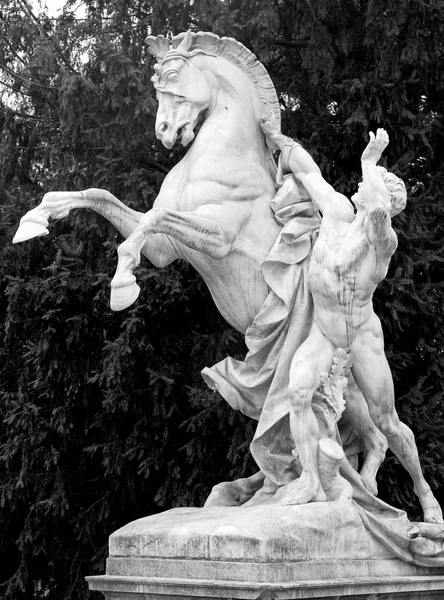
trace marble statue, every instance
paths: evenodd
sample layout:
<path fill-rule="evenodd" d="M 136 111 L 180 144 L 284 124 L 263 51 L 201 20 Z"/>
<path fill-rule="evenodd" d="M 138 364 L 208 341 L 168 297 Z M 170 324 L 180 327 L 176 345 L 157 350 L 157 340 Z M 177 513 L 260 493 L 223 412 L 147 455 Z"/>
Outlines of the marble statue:
<path fill-rule="evenodd" d="M 231 325 L 246 335 L 247 343 L 253 350 L 254 370 L 248 359 L 243 365 L 224 365 L 221 369 L 228 369 L 228 382 L 222 382 L 219 368 L 205 369 L 203 374 L 209 385 L 218 389 L 233 407 L 258 420 L 266 400 L 283 394 L 275 385 L 288 375 L 288 360 L 283 364 L 283 356 L 290 357 L 308 334 L 312 316 L 312 301 L 307 287 L 296 283 L 305 281 L 312 242 L 320 225 L 309 197 L 292 181 L 288 180 L 276 197 L 276 166 L 260 125 L 265 105 L 280 120 L 279 103 L 272 83 L 262 64 L 243 46 L 233 40 L 209 34 L 188 34 L 175 38 L 172 45 L 163 36 L 148 39 L 151 51 L 158 58 L 153 79 L 159 102 L 155 133 L 167 148 L 179 141 L 186 146 L 193 142 L 195 125 L 202 123 L 199 133 L 185 156 L 169 173 L 151 210 L 144 214 L 131 210 L 106 190 L 90 189 L 80 192 L 51 192 L 45 195 L 40 205 L 24 216 L 13 241 L 17 242 L 48 233 L 48 219 L 64 218 L 72 208 L 90 208 L 106 217 L 128 239 L 118 248 L 119 260 L 111 291 L 111 307 L 115 310 L 124 309 L 137 299 L 139 288 L 131 271 L 139 262 L 141 253 L 160 268 L 181 257 L 191 263 L 203 277 L 220 312 Z M 357 388 L 349 396 L 344 417 L 361 436 L 366 455 L 362 477 L 370 490 L 376 491 L 376 472 L 385 455 L 386 443 L 369 417 L 362 394 Z M 235 384 L 245 385 L 243 370 L 252 376 L 260 390 L 245 384 L 251 393 L 248 397 L 235 390 Z M 353 437 L 348 446 L 354 457 L 361 448 Z M 285 343 L 287 325 L 294 316 L 290 337 Z M 299 467 L 289 467 L 291 480 Z M 283 342 L 288 348 L 278 357 Z M 294 458 L 290 450 L 281 456 Z M 263 460 L 256 456 L 259 466 Z"/>
<path fill-rule="evenodd" d="M 425 521 L 442 523 L 442 511 L 423 476 L 413 434 L 409 428 L 400 421 L 395 409 L 393 383 L 390 369 L 385 356 L 381 323 L 373 309 L 372 298 L 375 288 L 386 276 L 390 260 L 397 247 L 397 237 L 391 226 L 391 218 L 403 210 L 406 204 L 407 194 L 403 181 L 376 165 L 389 142 L 387 133 L 382 129 L 370 134 L 370 140 L 361 157 L 363 179 L 356 194 L 352 198 L 355 209 L 348 199 L 331 188 L 327 190 L 318 167 L 299 144 L 289 142 L 277 128 L 265 122 L 263 128 L 266 133 L 282 150 L 288 166 L 309 193 L 314 204 L 323 215 L 319 235 L 314 245 L 309 267 L 308 280 L 314 303 L 314 317 L 309 335 L 295 353 L 290 369 L 288 393 L 291 406 L 290 427 L 303 468 L 301 476 L 289 485 L 282 496 L 282 501 L 291 504 L 303 504 L 313 501 L 324 501 L 326 496 L 320 482 L 318 467 L 319 424 L 312 407 L 312 398 L 320 383 L 321 373 L 329 369 L 337 349 L 342 347 L 350 356 L 351 372 L 368 405 L 372 419 L 386 437 L 390 448 L 413 479 L 415 491 L 423 508 Z"/>
<path fill-rule="evenodd" d="M 205 381 L 233 407 L 259 422 L 250 450 L 260 470 L 252 477 L 216 485 L 200 515 L 227 515 L 229 511 L 265 510 L 285 520 L 297 514 L 298 527 L 316 523 L 321 533 L 332 510 L 340 539 L 343 518 L 366 530 L 395 556 L 414 565 L 444 566 L 444 548 L 430 539 L 443 537 L 442 512 L 422 474 L 412 432 L 398 419 L 394 406 L 392 377 L 385 357 L 381 327 L 370 302 L 376 285 L 383 280 L 397 243 L 390 217 L 405 206 L 405 188 L 401 181 L 376 165 L 389 139 L 382 129 L 373 134 L 362 156 L 363 182 L 351 202 L 327 184 L 309 153 L 280 132 L 280 109 L 275 89 L 265 68 L 249 50 L 235 40 L 201 32 L 189 32 L 167 39 L 162 36 L 147 38 L 150 51 L 157 59 L 153 81 L 159 104 L 155 128 L 157 137 L 168 148 L 179 142 L 190 149 L 166 177 L 152 209 L 144 214 L 130 209 L 107 191 L 92 188 L 81 192 L 52 192 L 22 218 L 13 242 L 19 242 L 48 233 L 48 220 L 64 218 L 72 208 L 91 208 L 109 220 L 127 239 L 119 246 L 117 270 L 111 285 L 111 309 L 123 310 L 135 302 L 140 291 L 133 272 L 143 255 L 159 268 L 181 258 L 193 265 L 205 281 L 221 315 L 245 337 L 248 353 L 243 362 L 228 358 L 201 371 Z M 424 514 L 424 524 L 413 527 L 404 514 L 377 499 L 376 474 L 389 446 L 412 477 Z M 278 165 L 273 161 L 276 148 L 282 150 Z M 365 453 L 359 474 L 357 454 Z"/>

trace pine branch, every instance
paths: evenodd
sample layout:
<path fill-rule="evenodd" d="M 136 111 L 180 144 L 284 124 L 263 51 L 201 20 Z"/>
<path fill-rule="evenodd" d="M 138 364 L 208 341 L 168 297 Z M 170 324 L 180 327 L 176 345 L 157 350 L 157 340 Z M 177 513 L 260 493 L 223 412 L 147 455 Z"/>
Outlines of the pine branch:
<path fill-rule="evenodd" d="M 25 113 L 11 109 L 7 107 L 1 107 L 0 110 L 4 112 L 5 113 L 7 112 L 11 114 L 25 118 L 33 119 L 38 120 L 44 120 L 42 117 L 34 115 L 28 114 L 30 113 Z"/>
<path fill-rule="evenodd" d="M 293 41 L 281 40 L 277 40 L 273 43 L 278 46 L 294 48 L 303 48 L 308 47 L 308 40 L 297 40 Z"/>
<path fill-rule="evenodd" d="M 149 158 L 144 158 L 142 162 L 146 164 L 151 167 L 155 168 L 155 169 L 163 174 L 168 174 L 169 170 L 167 169 L 157 162 Z"/>
<path fill-rule="evenodd" d="M 25 60 L 16 52 L 12 45 L 12 44 L 9 39 L 5 36 L 4 35 L 3 39 L 7 44 L 10 52 L 21 62 L 25 65 L 27 64 Z"/>
<path fill-rule="evenodd" d="M 58 89 L 55 87 L 47 86 L 25 78 L 17 74 L 4 65 L 5 64 L 0 63 L 0 69 L 2 69 L 6 72 L 12 77 L 17 78 L 26 83 L 29 85 L 33 85 L 40 88 L 48 90 L 53 90 Z"/>
<path fill-rule="evenodd" d="M 33 12 L 26 1 L 27 0 L 16 0 L 23 9 L 33 20 L 36 24 L 42 36 L 54 44 L 54 47 L 58 55 L 70 72 L 74 74 L 79 75 L 79 73 L 74 69 L 70 63 L 63 54 L 56 40 L 47 34 L 47 33 L 42 26 L 37 16 Z"/>
<path fill-rule="evenodd" d="M 19 94 L 26 96 L 31 97 L 31 94 L 28 93 L 18 89 L 5 82 L 0 80 L 0 84 L 5 86 L 6 87 L 7 87 L 16 93 Z"/>

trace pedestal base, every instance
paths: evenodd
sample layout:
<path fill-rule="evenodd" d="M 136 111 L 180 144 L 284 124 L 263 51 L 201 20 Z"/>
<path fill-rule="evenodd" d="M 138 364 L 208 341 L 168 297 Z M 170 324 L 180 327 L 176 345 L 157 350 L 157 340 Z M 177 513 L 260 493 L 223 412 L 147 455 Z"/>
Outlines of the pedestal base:
<path fill-rule="evenodd" d="M 100 590 L 107 600 L 263 600 L 328 600 L 440 600 L 444 599 L 444 576 L 439 576 L 356 579 L 299 581 L 291 584 L 262 584 L 246 582 L 231 582 L 165 578 L 148 578 L 113 576 L 87 577 L 91 590 Z"/>
<path fill-rule="evenodd" d="M 111 535 L 106 575 L 88 578 L 90 589 L 101 591 L 107 600 L 207 600 L 226 599 L 253 600 L 336 599 L 389 600 L 400 599 L 431 600 L 444 599 L 444 568 L 419 566 L 396 558 L 388 547 L 367 531 L 353 505 L 329 502 L 297 506 L 271 506 L 195 508 L 176 509 L 130 523 Z"/>

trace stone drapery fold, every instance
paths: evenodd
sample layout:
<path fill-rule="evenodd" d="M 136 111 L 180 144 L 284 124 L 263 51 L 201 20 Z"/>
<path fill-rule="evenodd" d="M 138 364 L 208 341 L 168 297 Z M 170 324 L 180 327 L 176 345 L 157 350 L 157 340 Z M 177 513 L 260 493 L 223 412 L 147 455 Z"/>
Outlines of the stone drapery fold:
<path fill-rule="evenodd" d="M 270 291 L 258 314 L 246 332 L 245 340 L 249 351 L 244 361 L 239 361 L 229 357 L 210 368 L 205 368 L 202 372 L 204 379 L 211 388 L 219 391 L 231 407 L 259 421 L 257 431 L 251 446 L 252 453 L 257 463 L 270 479 L 280 484 L 286 470 L 294 468 L 292 451 L 294 447 L 288 424 L 288 404 L 286 397 L 290 364 L 297 349 L 306 338 L 309 332 L 313 315 L 312 300 L 307 281 L 310 254 L 320 226 L 320 221 L 311 200 L 301 197 L 295 178 L 291 175 L 286 177 L 271 206 L 277 221 L 283 227 L 261 268 Z"/>

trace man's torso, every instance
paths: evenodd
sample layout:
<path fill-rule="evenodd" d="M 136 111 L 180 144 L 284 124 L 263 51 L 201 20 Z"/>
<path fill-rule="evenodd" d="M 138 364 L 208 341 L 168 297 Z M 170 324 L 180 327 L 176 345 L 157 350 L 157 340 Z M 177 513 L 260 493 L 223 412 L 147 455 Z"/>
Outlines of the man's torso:
<path fill-rule="evenodd" d="M 319 236 L 314 246 L 309 271 L 309 284 L 313 297 L 315 309 L 314 320 L 322 332 L 337 347 L 349 347 L 359 332 L 374 314 L 372 302 L 373 293 L 379 281 L 380 264 L 378 264 L 376 250 L 370 243 L 365 233 L 362 219 L 347 223 L 324 216 Z"/>

